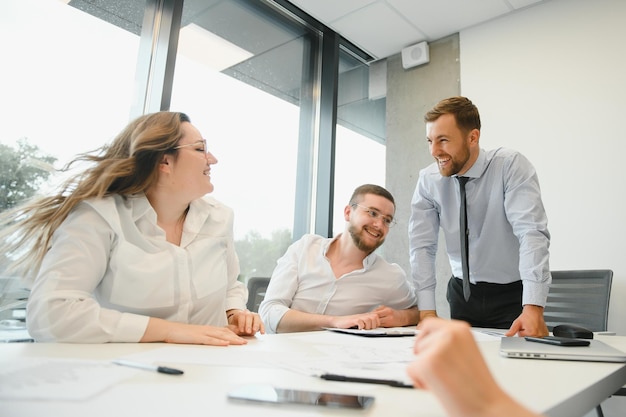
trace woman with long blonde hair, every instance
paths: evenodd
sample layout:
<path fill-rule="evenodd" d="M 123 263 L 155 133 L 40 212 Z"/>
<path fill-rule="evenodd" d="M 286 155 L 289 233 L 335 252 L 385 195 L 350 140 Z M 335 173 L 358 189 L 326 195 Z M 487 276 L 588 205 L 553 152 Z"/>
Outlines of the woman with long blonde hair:
<path fill-rule="evenodd" d="M 159 112 L 142 116 L 131 122 L 112 142 L 97 153 L 80 155 L 70 165 L 88 162 L 89 167 L 67 180 L 55 195 L 39 198 L 3 214 L 0 220 L 0 249 L 14 261 L 13 270 L 20 271 L 25 283 L 31 290 L 27 307 L 27 323 L 30 334 L 37 341 L 92 343 L 117 342 L 161 342 L 222 345 L 247 343 L 243 336 L 265 331 L 259 315 L 246 311 L 247 289 L 238 279 L 239 266 L 233 240 L 233 211 L 206 194 L 214 191 L 209 172 L 217 160 L 208 150 L 206 142 L 184 113 Z"/>

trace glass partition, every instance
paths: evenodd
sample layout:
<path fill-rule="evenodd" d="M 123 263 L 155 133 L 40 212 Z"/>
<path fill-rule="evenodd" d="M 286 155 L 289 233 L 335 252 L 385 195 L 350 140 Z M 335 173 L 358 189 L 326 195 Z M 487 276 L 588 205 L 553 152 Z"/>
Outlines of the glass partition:
<path fill-rule="evenodd" d="M 369 69 L 366 58 L 358 58 L 344 48 L 339 53 L 339 81 L 322 86 L 318 77 L 323 65 L 320 48 L 327 28 L 283 0 L 184 0 L 179 34 L 169 39 L 178 39 L 172 86 L 160 86 L 170 110 L 186 112 L 207 139 L 209 148 L 220 160 L 211 173 L 216 187 L 213 196 L 235 210 L 235 239 L 241 262 L 242 278 L 269 275 L 288 245 L 313 223 L 311 210 L 320 194 L 332 202 L 334 233 L 343 230 L 342 211 L 354 187 L 368 181 L 384 185 L 385 160 L 384 129 L 385 100 L 368 95 Z M 0 3 L 0 50 L 5 64 L 0 67 L 0 83 L 3 123 L 0 133 L 0 154 L 5 168 L 10 167 L 9 158 L 28 161 L 31 178 L 24 188 L 26 193 L 45 191 L 61 180 L 45 167 L 61 168 L 76 154 L 96 149 L 113 138 L 128 121 L 137 102 L 139 69 L 146 67 L 141 40 L 145 10 L 153 10 L 161 3 L 181 5 L 181 0 L 64 0 L 5 0 Z M 326 155 L 321 159 L 316 143 L 320 122 L 330 115 L 338 120 L 333 150 L 336 168 L 316 163 L 334 160 Z M 326 97 L 337 84 L 337 109 L 316 107 L 322 88 Z M 334 172 L 334 195 L 328 187 L 315 188 L 318 171 Z M 2 181 L 11 181 L 10 175 L 19 169 L 4 169 Z M 331 40 L 336 34 L 326 32 Z"/>
<path fill-rule="evenodd" d="M 248 1 L 206 2 L 206 7 L 198 7 L 199 1 L 185 2 L 178 46 L 171 104 L 171 109 L 186 112 L 206 138 L 209 148 L 219 161 L 212 171 L 212 179 L 215 186 L 213 196 L 235 210 L 235 236 L 243 280 L 255 276 L 270 276 L 277 260 L 283 254 L 292 240 L 300 115 L 301 90 L 310 60 L 312 33 L 301 25 L 284 19 L 278 13 Z"/>
<path fill-rule="evenodd" d="M 385 186 L 385 119 L 386 101 L 384 96 L 371 87 L 374 80 L 370 80 L 370 67 L 342 49 L 340 53 L 340 61 L 338 85 L 337 122 L 336 140 L 333 218 L 333 235 L 343 232 L 345 225 L 343 212 L 355 188 L 362 184 L 369 183 Z"/>
<path fill-rule="evenodd" d="M 132 0 L 111 4 L 112 9 L 96 11 L 94 6 L 86 2 L 63 2 L 56 0 L 3 0 L 0 4 L 0 53 L 3 58 L 0 67 L 0 112 L 3 116 L 0 131 L 0 212 L 40 192 L 45 192 L 62 180 L 55 170 L 61 168 L 77 154 L 93 150 L 111 140 L 128 121 L 132 98 L 143 11 L 145 0 Z M 0 274 L 0 318 L 23 318 L 23 309 L 28 293 L 20 287 L 18 280 Z M 0 253 L 0 272 L 5 270 L 6 261 Z M 84 7 L 89 7 L 92 13 L 85 12 Z M 138 16 L 133 24 L 131 16 Z"/>

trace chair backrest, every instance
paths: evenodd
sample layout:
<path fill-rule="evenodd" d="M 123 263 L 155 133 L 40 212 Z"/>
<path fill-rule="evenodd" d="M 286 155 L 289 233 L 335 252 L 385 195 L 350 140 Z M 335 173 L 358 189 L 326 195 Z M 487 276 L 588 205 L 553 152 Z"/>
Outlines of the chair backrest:
<path fill-rule="evenodd" d="M 250 277 L 247 282 L 248 293 L 247 310 L 254 312 L 258 312 L 258 309 L 265 296 L 265 292 L 269 283 L 270 279 L 269 277 Z"/>
<path fill-rule="evenodd" d="M 609 270 L 563 270 L 561 271 L 551 271 L 552 280 L 544 313 L 544 318 L 550 331 L 555 326 L 561 324 L 572 324 L 584 327 L 592 331 L 607 331 L 608 313 L 613 271 Z"/>

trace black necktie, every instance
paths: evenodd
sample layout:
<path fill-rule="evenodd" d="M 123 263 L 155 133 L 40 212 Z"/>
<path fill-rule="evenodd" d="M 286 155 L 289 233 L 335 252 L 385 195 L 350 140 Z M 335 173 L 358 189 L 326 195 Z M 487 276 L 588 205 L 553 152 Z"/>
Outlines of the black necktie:
<path fill-rule="evenodd" d="M 465 185 L 468 180 L 468 177 L 462 177 L 456 176 L 460 186 L 460 233 L 461 253 L 462 261 L 463 283 L 463 290 L 465 301 L 469 300 L 471 290 L 470 289 L 468 256 L 469 252 L 468 247 L 468 236 L 469 232 L 467 224 L 467 215 L 466 200 Z"/>

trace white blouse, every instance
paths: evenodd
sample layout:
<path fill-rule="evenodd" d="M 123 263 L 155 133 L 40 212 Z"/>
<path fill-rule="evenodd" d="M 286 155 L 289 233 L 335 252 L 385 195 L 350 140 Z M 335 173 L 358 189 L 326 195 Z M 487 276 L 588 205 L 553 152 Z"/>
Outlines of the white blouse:
<path fill-rule="evenodd" d="M 38 341 L 75 342 L 79 343 L 138 342 L 145 333 L 150 316 L 183 323 L 223 326 L 227 324 L 226 309 L 246 309 L 247 290 L 244 284 L 238 281 L 239 265 L 233 242 L 233 211 L 209 196 L 192 202 L 186 217 L 180 247 L 167 242 L 165 232 L 157 225 L 155 212 L 145 196 L 141 194 L 131 197 L 113 196 L 81 202 L 54 233 L 51 243 L 32 288 L 27 307 L 27 324 L 31 336 Z"/>

